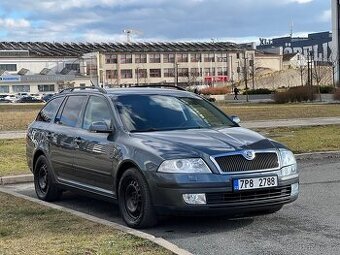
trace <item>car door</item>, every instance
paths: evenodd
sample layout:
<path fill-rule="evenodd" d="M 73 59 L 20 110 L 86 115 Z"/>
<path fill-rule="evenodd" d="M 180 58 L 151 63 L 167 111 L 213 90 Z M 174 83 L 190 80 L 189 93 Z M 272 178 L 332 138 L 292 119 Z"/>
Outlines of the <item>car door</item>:
<path fill-rule="evenodd" d="M 110 193 L 110 196 L 113 190 L 113 179 L 112 174 L 115 147 L 113 132 L 99 133 L 101 132 L 91 132 L 90 129 L 91 124 L 95 122 L 105 122 L 108 128 L 112 129 L 113 121 L 113 115 L 111 107 L 108 101 L 104 96 L 97 95 L 93 95 L 89 97 L 84 113 L 82 127 L 77 133 L 77 144 L 75 154 L 75 167 L 80 181 L 85 185 L 92 189 L 95 189 L 99 192 Z"/>
<path fill-rule="evenodd" d="M 76 132 L 77 130 L 77 125 L 79 126 L 81 122 L 81 115 L 86 102 L 87 96 L 85 95 L 72 95 L 68 96 L 63 105 L 59 110 L 56 116 L 54 125 L 50 129 L 50 133 L 48 134 L 50 142 L 50 155 L 53 168 L 55 173 L 58 180 L 63 182 L 68 181 L 77 181 L 74 169 L 75 143 Z"/>

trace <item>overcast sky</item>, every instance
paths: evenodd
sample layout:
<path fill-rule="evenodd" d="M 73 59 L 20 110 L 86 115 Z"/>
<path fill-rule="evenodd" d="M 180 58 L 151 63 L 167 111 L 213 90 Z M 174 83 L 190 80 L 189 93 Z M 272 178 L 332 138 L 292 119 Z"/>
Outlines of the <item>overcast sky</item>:
<path fill-rule="evenodd" d="M 272 38 L 270 37 L 288 35 L 292 21 L 294 35 L 299 36 L 312 32 L 331 31 L 331 0 L 326 0 L 0 0 L 0 41 L 58 41 L 62 42 L 81 41 L 99 42 L 108 41 L 125 41 L 127 37 L 123 36 L 123 29 L 133 29 L 141 32 L 132 38 L 133 41 L 210 41 L 212 38 L 217 41 L 233 41 L 237 42 L 250 41 L 258 41 L 258 37 Z"/>

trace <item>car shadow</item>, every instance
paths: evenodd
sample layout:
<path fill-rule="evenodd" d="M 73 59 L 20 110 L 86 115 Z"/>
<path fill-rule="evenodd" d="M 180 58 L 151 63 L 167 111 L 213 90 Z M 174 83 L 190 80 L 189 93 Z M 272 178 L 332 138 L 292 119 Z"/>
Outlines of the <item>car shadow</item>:
<path fill-rule="evenodd" d="M 208 216 L 171 216 L 161 217 L 157 225 L 151 228 L 142 230 L 159 237 L 170 238 L 173 236 L 180 234 L 184 234 L 187 236 L 200 234 L 217 233 L 230 231 L 234 231 L 235 229 L 242 228 L 253 223 L 255 216 L 241 217 L 221 216 L 212 215 Z M 79 193 L 69 192 L 64 192 L 62 199 L 55 203 L 65 207 L 95 216 L 107 220 L 125 225 L 124 221 L 121 219 L 118 206 L 116 203 L 102 200 L 95 198 L 89 197 Z"/>

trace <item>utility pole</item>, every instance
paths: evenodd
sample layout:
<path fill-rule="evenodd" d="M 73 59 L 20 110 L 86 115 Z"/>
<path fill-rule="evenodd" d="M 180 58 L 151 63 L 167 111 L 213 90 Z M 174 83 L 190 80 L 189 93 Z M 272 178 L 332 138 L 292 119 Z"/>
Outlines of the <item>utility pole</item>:
<path fill-rule="evenodd" d="M 179 80 L 178 71 L 179 63 L 176 62 L 175 65 L 176 79 L 176 86 L 178 86 Z"/>
<path fill-rule="evenodd" d="M 248 58 L 246 56 L 246 51 L 244 51 L 244 69 L 243 67 L 244 75 L 245 88 L 246 92 L 246 102 L 249 102 L 248 91 L 248 77 L 247 62 Z"/>
<path fill-rule="evenodd" d="M 136 71 L 137 71 L 136 75 L 138 76 L 136 76 L 137 80 L 137 86 L 139 86 L 139 69 L 137 66 Z"/>
<path fill-rule="evenodd" d="M 252 58 L 252 89 L 255 90 L 255 52 Z"/>

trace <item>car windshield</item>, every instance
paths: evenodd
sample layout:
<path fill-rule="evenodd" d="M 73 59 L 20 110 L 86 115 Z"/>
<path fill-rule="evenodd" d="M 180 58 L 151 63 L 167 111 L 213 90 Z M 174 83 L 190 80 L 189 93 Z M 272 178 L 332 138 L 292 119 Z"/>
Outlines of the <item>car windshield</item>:
<path fill-rule="evenodd" d="M 208 128 L 226 126 L 238 126 L 233 122 L 224 114 L 211 104 L 200 98 L 183 97 L 179 97 L 163 95 L 121 95 L 114 99 L 115 104 L 119 113 L 121 119 L 125 127 L 131 132 L 145 132 L 170 130 L 187 129 Z"/>

